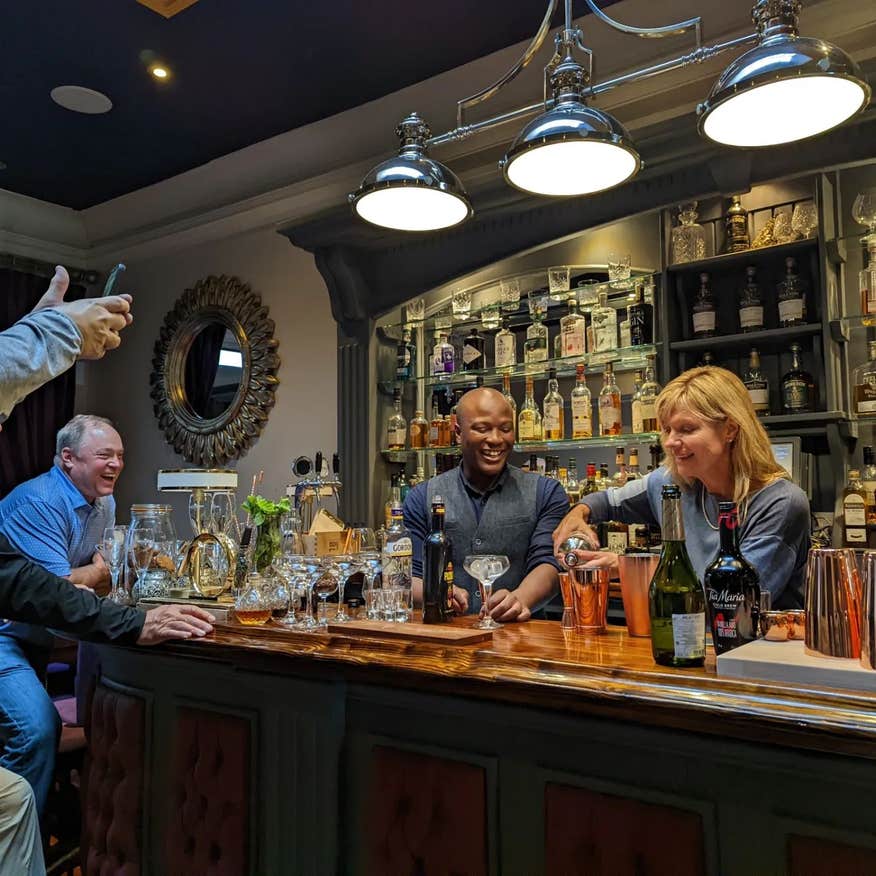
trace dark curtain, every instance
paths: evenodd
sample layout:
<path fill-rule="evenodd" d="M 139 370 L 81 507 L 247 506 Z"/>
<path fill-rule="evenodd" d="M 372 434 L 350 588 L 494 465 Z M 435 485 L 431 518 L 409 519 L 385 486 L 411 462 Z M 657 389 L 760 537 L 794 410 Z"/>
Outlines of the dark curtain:
<path fill-rule="evenodd" d="M 75 398 L 75 369 L 71 368 L 33 393 L 15 407 L 0 431 L 0 496 L 6 495 L 14 486 L 49 469 L 53 462 L 56 433 L 73 415 Z M 4 268 L 0 272 L 0 330 L 5 330 L 30 311 L 48 287 L 50 278 Z M 69 301 L 82 298 L 85 287 L 71 285 L 64 300 Z"/>
<path fill-rule="evenodd" d="M 211 323 L 199 332 L 192 345 L 186 359 L 185 374 L 185 389 L 187 399 L 194 412 L 204 417 L 208 417 L 210 396 L 219 365 L 219 357 L 226 330 L 222 323 Z"/>

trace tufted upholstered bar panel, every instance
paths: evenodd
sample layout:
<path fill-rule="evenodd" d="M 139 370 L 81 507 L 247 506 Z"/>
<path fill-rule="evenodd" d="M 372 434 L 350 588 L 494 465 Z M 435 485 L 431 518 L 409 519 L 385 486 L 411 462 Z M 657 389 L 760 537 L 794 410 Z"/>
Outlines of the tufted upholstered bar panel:
<path fill-rule="evenodd" d="M 181 708 L 177 712 L 172 756 L 173 764 L 170 805 L 173 816 L 169 821 L 165 845 L 165 872 L 169 874 L 208 874 L 212 876 L 242 876 L 250 871 L 250 780 L 251 722 L 233 715 L 192 708 Z"/>
<path fill-rule="evenodd" d="M 89 753 L 83 778 L 82 796 L 83 808 L 83 834 L 81 847 L 85 855 L 83 866 L 86 876 L 139 876 L 141 869 L 143 833 L 145 700 L 98 683 L 92 702 L 88 731 Z"/>
<path fill-rule="evenodd" d="M 392 876 L 415 873 L 427 876 L 480 875 L 488 872 L 486 800 L 486 776 L 483 768 L 469 763 L 376 745 L 373 750 L 372 777 L 368 808 L 369 873 L 373 876 Z"/>

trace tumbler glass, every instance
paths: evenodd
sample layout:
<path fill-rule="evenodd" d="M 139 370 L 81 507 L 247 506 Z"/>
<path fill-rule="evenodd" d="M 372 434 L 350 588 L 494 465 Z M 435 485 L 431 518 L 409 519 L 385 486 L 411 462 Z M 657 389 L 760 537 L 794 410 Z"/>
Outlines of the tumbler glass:
<path fill-rule="evenodd" d="M 506 312 L 516 312 L 519 306 L 520 300 L 520 284 L 518 279 L 500 280 L 500 298 L 502 310 Z"/>
<path fill-rule="evenodd" d="M 454 292 L 451 299 L 453 318 L 458 321 L 465 321 L 470 317 L 472 298 L 470 290 L 462 289 Z"/>

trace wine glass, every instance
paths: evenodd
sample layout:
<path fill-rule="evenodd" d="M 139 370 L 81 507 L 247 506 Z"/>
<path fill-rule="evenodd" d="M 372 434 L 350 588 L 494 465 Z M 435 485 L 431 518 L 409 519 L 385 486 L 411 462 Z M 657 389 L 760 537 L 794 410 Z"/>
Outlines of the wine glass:
<path fill-rule="evenodd" d="M 375 586 L 377 577 L 382 576 L 381 554 L 377 550 L 361 551 L 358 556 L 359 568 L 365 575 L 365 580 L 363 586 L 363 597 L 366 608 L 366 619 L 371 620 L 380 620 L 381 612 L 379 598 L 380 588 Z"/>
<path fill-rule="evenodd" d="M 338 589 L 338 606 L 335 621 L 343 623 L 352 620 L 345 611 L 344 592 L 346 583 L 350 576 L 356 571 L 356 561 L 354 556 L 345 554 L 343 555 L 337 555 L 330 558 L 330 564 L 338 574 L 337 591 Z"/>
<path fill-rule="evenodd" d="M 338 568 L 331 562 L 322 562 L 317 564 L 317 569 L 314 576 L 312 586 L 314 591 L 320 600 L 317 611 L 318 621 L 318 626 L 324 630 L 328 627 L 327 598 L 338 591 L 340 574 Z"/>
<path fill-rule="evenodd" d="M 155 553 L 155 532 L 153 528 L 137 526 L 129 534 L 129 559 L 138 576 L 134 587 L 134 603 L 138 602 L 141 597 L 152 595 L 147 591 L 146 582 L 146 574 Z"/>
<path fill-rule="evenodd" d="M 814 233 L 818 226 L 818 220 L 816 206 L 813 201 L 806 201 L 795 204 L 791 222 L 792 230 L 803 239 L 811 237 Z"/>
<path fill-rule="evenodd" d="M 373 528 L 363 525 L 357 525 L 352 527 L 352 534 L 350 543 L 352 552 L 355 553 L 368 552 L 377 550 L 377 540 L 375 532 Z"/>
<path fill-rule="evenodd" d="M 851 214 L 853 219 L 858 223 L 868 227 L 868 234 L 876 234 L 876 187 L 871 187 L 863 190 L 857 195 L 853 203 Z"/>
<path fill-rule="evenodd" d="M 464 567 L 467 573 L 478 580 L 481 587 L 484 616 L 477 626 L 481 629 L 497 629 L 501 626 L 493 620 L 489 613 L 488 604 L 492 594 L 493 583 L 507 571 L 510 565 L 509 558 L 504 555 L 483 554 L 466 556 L 464 560 Z"/>
<path fill-rule="evenodd" d="M 773 232 L 773 236 L 777 244 L 789 243 L 795 239 L 795 233 L 792 227 L 792 222 L 791 213 L 787 210 L 782 209 L 776 212 L 774 216 Z"/>
<path fill-rule="evenodd" d="M 132 601 L 130 595 L 125 588 L 119 586 L 120 575 L 125 561 L 125 543 L 127 535 L 127 527 L 120 525 L 105 528 L 98 550 L 110 570 L 111 584 L 111 590 L 108 596 L 109 600 L 119 605 L 130 605 Z"/>

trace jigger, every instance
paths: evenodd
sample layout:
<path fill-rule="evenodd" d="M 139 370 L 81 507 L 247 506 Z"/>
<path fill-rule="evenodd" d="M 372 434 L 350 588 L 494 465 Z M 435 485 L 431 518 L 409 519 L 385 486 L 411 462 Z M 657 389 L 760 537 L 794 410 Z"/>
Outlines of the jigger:
<path fill-rule="evenodd" d="M 876 551 L 867 551 L 863 553 L 862 566 L 861 632 L 861 649 L 860 662 L 863 667 L 871 670 L 876 669 Z"/>
<path fill-rule="evenodd" d="M 806 617 L 805 642 L 807 650 L 823 656 L 850 658 L 859 658 L 861 654 L 860 620 L 861 616 L 861 583 L 853 553 L 850 549 L 814 548 L 809 551 L 806 579 L 805 601 Z"/>

